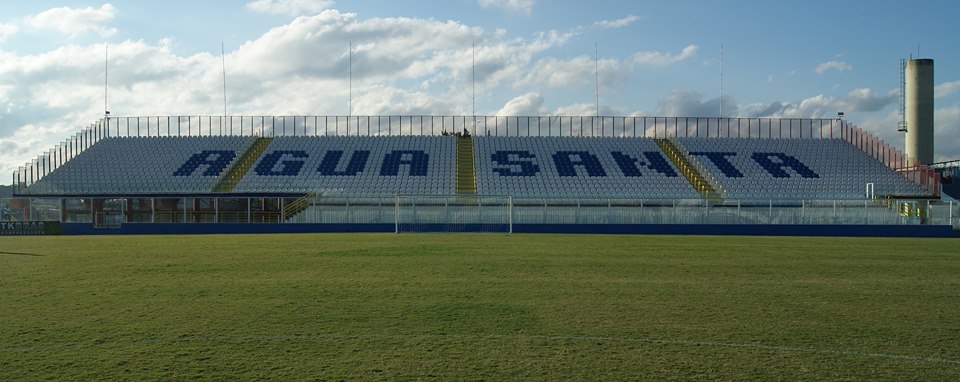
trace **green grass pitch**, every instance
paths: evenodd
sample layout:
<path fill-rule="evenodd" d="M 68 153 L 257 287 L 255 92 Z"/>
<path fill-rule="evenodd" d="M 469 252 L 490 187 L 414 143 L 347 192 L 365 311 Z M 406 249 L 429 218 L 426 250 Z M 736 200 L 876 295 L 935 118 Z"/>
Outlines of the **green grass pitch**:
<path fill-rule="evenodd" d="M 960 372 L 960 241 L 949 239 L 905 239 L 475 234 L 305 234 L 301 235 L 0 237 L 0 380 L 645 380 L 959 380 Z"/>

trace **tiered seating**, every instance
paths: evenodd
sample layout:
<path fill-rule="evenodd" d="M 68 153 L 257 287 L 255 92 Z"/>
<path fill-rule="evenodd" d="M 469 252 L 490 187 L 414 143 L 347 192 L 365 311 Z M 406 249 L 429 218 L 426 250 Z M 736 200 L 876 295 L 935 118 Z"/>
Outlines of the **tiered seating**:
<path fill-rule="evenodd" d="M 649 198 L 694 199 L 701 197 L 688 182 L 665 157 L 652 139 L 640 138 L 517 137 L 476 137 L 477 167 L 477 185 L 479 194 L 496 195 L 511 195 L 517 197 L 578 198 L 588 199 L 607 198 Z"/>
<path fill-rule="evenodd" d="M 781 139 L 731 138 L 702 138 L 688 137 L 675 140 L 708 170 L 724 191 L 724 197 L 734 199 L 860 199 L 864 198 L 866 183 L 874 183 L 876 194 L 916 195 L 920 196 L 926 194 L 921 188 L 840 139 Z"/>
<path fill-rule="evenodd" d="M 29 192 L 33 194 L 62 195 L 66 194 L 81 195 L 188 193 L 209 193 L 223 170 L 253 142 L 255 138 L 243 137 L 124 137 L 120 138 L 107 138 L 97 143 L 40 180 L 29 188 Z"/>
<path fill-rule="evenodd" d="M 702 198 L 651 138 L 500 137 L 474 137 L 477 194 L 535 198 L 608 199 L 698 199 Z M 342 136 L 338 137 L 275 137 L 235 186 L 233 193 L 313 193 L 326 196 L 377 197 L 405 194 L 447 195 L 456 193 L 456 136 L 406 136 L 372 137 Z M 863 199 L 866 183 L 874 183 L 875 195 L 926 196 L 924 189 L 840 139 L 677 138 L 672 142 L 697 163 L 718 184 L 725 199 Z M 146 138 L 106 138 L 29 187 L 29 194 L 38 195 L 211 194 L 218 181 L 257 139 L 250 137 L 150 137 Z"/>
<path fill-rule="evenodd" d="M 451 194 L 455 192 L 455 136 L 399 136 L 379 137 L 339 136 L 335 137 L 276 137 L 255 165 L 238 183 L 233 192 L 313 192 L 324 195 L 365 196 L 390 196 L 398 194 Z"/>

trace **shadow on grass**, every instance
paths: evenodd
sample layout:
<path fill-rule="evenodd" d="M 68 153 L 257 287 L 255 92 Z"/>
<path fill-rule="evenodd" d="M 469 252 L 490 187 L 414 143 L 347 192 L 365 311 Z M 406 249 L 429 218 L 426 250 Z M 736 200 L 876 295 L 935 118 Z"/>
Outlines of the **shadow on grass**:
<path fill-rule="evenodd" d="M 9 252 L 4 251 L 0 251 L 0 255 L 11 255 L 24 256 L 28 256 L 41 257 L 46 255 L 29 253 Z"/>

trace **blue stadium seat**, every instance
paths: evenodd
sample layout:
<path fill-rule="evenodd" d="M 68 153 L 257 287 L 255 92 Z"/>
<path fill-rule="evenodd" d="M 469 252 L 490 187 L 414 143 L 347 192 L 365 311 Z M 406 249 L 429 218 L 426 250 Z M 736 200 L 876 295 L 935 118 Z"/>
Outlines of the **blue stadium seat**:
<path fill-rule="evenodd" d="M 727 199 L 788 199 L 792 200 L 831 199 L 864 199 L 866 183 L 874 183 L 876 195 L 894 194 L 922 196 L 926 193 L 920 186 L 894 172 L 845 141 L 838 139 L 741 138 L 718 138 L 688 137 L 675 140 L 708 170 L 721 187 Z"/>
<path fill-rule="evenodd" d="M 619 198 L 633 199 L 646 198 L 652 199 L 667 198 L 696 199 L 701 197 L 683 176 L 667 161 L 654 140 L 644 138 L 518 137 L 476 137 L 476 143 L 478 193 L 522 197 L 568 198 L 576 199 Z"/>
<path fill-rule="evenodd" d="M 275 138 L 255 165 L 255 169 L 246 174 L 237 185 L 234 192 L 313 192 L 329 196 L 390 196 L 398 194 L 451 194 L 455 192 L 455 182 L 456 138 L 451 136 L 396 136 L 380 137 L 358 136 L 323 136 L 319 137 L 281 137 Z"/>
<path fill-rule="evenodd" d="M 253 143 L 255 138 L 243 137 L 121 137 L 103 139 L 31 186 L 30 193 L 53 195 L 84 195 L 151 194 L 174 193 L 210 193 L 224 169 Z"/>

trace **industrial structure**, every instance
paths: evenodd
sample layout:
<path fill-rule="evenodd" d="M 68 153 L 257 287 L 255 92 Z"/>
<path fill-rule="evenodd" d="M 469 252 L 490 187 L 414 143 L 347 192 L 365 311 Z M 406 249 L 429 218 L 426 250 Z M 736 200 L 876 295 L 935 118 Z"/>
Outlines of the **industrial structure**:
<path fill-rule="evenodd" d="M 914 158 L 918 163 L 926 165 L 934 163 L 934 59 L 911 59 L 905 62 L 904 75 L 904 119 L 905 125 L 901 127 L 905 130 L 905 151 L 908 157 Z"/>

